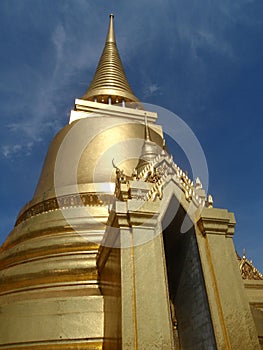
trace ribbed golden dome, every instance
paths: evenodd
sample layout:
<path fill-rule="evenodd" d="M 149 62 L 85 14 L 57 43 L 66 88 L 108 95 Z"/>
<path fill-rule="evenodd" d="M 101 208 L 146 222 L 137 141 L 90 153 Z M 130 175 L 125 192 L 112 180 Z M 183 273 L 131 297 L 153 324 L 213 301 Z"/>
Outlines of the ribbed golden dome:
<path fill-rule="evenodd" d="M 102 103 L 110 103 L 115 104 L 123 102 L 121 101 L 130 102 L 138 102 L 137 98 L 134 94 L 127 80 L 124 70 L 117 47 L 115 38 L 113 22 L 114 14 L 110 14 L 110 22 L 107 36 L 105 46 L 93 79 L 82 99 L 92 101 L 96 101 Z"/>

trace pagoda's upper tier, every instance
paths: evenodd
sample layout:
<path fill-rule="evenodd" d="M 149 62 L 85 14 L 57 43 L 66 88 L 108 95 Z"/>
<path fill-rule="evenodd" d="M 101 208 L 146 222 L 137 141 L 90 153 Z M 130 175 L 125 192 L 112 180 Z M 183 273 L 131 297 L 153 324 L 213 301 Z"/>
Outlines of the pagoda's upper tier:
<path fill-rule="evenodd" d="M 96 101 L 102 103 L 116 104 L 124 102 L 131 103 L 139 102 L 137 98 L 134 94 L 127 80 L 124 70 L 117 47 L 115 38 L 113 20 L 114 17 L 111 13 L 109 28 L 104 49 L 92 81 L 89 87 L 82 98 L 83 100 Z"/>

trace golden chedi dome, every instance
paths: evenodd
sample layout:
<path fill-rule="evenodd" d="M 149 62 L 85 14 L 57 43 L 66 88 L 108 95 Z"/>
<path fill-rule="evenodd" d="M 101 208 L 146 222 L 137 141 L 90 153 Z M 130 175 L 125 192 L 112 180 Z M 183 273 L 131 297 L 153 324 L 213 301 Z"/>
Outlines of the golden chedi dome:
<path fill-rule="evenodd" d="M 131 107 L 137 107 L 138 100 L 134 95 L 126 78 L 116 45 L 113 24 L 113 15 L 111 15 L 109 29 L 105 46 L 93 80 L 82 99 L 76 99 L 75 108 L 71 113 L 70 123 L 57 134 L 50 145 L 33 199 L 20 211 L 14 228 L 2 246 L 0 252 L 0 325 L 0 349 L 101 349 L 104 337 L 103 321 L 104 303 L 99 283 L 99 275 L 96 264 L 96 256 L 104 233 L 108 215 L 108 206 L 111 202 L 114 194 L 115 180 L 115 171 L 112 160 L 129 176 L 138 163 L 145 137 L 144 110 L 129 107 L 129 103 L 136 103 Z M 156 113 L 147 112 L 150 125 L 151 140 L 162 148 L 162 129 L 154 123 L 157 117 Z"/>

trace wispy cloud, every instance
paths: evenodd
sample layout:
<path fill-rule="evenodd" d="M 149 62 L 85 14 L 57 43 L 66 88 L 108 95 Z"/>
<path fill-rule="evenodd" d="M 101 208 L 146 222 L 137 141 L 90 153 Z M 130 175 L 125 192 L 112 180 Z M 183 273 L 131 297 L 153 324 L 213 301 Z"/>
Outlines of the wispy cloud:
<path fill-rule="evenodd" d="M 66 35 L 65 30 L 62 24 L 58 24 L 52 36 L 52 41 L 54 44 L 56 51 L 57 57 L 56 66 L 56 70 L 59 66 L 58 65 L 58 63 L 60 63 L 63 57 L 64 46 L 65 44 L 66 39 Z"/>
<path fill-rule="evenodd" d="M 146 99 L 150 97 L 160 95 L 161 93 L 161 88 L 157 83 L 153 83 L 151 84 L 146 87 L 145 88 L 143 94 L 143 98 Z"/>
<path fill-rule="evenodd" d="M 10 146 L 8 145 L 2 146 L 2 153 L 5 158 L 8 158 L 15 154 L 17 154 L 22 148 L 22 146 L 18 144 L 14 144 L 16 145 L 10 145 Z"/>
<path fill-rule="evenodd" d="M 10 159 L 14 156 L 23 155 L 28 148 L 28 144 L 41 142 L 47 133 L 53 133 L 60 129 L 67 120 L 67 115 L 70 111 L 70 106 L 65 108 L 66 100 L 66 90 L 74 81 L 73 75 L 86 68 L 95 69 L 101 45 L 92 47 L 92 43 L 85 43 L 85 45 L 80 45 L 70 27 L 58 22 L 50 33 L 49 39 L 50 45 L 49 52 L 45 52 L 50 61 L 45 66 L 27 67 L 21 68 L 21 79 L 27 80 L 32 79 L 31 84 L 27 83 L 28 90 L 20 90 L 21 102 L 16 104 L 12 104 L 5 112 L 9 114 L 8 119 L 13 121 L 9 123 L 8 122 L 3 126 L 10 132 L 11 140 L 3 141 L 2 152 L 3 156 Z M 80 84 L 88 86 L 87 75 Z M 15 140 L 16 140 L 19 135 L 19 148 Z M 73 97 L 70 105 L 73 107 Z M 49 73 L 45 74 L 48 66 Z M 8 87 L 4 86 L 1 88 L 5 89 Z M 62 109 L 59 105 L 64 105 Z"/>
<path fill-rule="evenodd" d="M 12 159 L 15 157 L 16 157 L 22 152 L 24 156 L 28 156 L 31 155 L 32 148 L 33 146 L 33 142 L 29 142 L 26 144 L 15 144 L 5 145 L 1 147 L 1 153 L 4 158 L 8 159 Z"/>
<path fill-rule="evenodd" d="M 9 110 L 10 114 L 8 120 L 13 116 L 13 121 L 5 124 L 5 128 L 9 131 L 10 139 L 2 147 L 2 155 L 6 158 L 16 157 L 20 155 L 30 155 L 33 145 L 42 141 L 44 136 L 48 133 L 53 133 L 62 127 L 61 116 L 56 115 L 57 109 L 56 104 L 59 103 L 59 97 L 57 93 L 61 86 L 60 72 L 61 64 L 63 60 L 64 46 L 66 34 L 62 25 L 58 25 L 55 30 L 50 39 L 54 45 L 55 63 L 53 67 L 53 72 L 46 77 L 42 71 L 36 72 L 28 71 L 34 75 L 34 82 L 29 90 L 21 91 L 21 103 L 12 106 Z M 19 144 L 14 141 L 19 137 Z M 22 71 L 22 76 L 25 74 Z"/>

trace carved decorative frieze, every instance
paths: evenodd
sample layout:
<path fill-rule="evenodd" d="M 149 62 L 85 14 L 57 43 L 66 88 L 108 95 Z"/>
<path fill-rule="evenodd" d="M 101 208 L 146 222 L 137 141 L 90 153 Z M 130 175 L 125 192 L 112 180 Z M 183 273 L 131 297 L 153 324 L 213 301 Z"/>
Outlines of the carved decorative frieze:
<path fill-rule="evenodd" d="M 106 194 L 100 195 L 93 193 L 83 193 L 81 194 L 75 194 L 63 196 L 56 198 L 52 198 L 36 204 L 32 206 L 21 214 L 16 221 L 15 226 L 28 219 L 34 216 L 47 212 L 56 210 L 60 208 L 67 208 L 85 206 L 98 206 L 107 205 L 112 202 L 112 195 L 108 195 Z"/>

